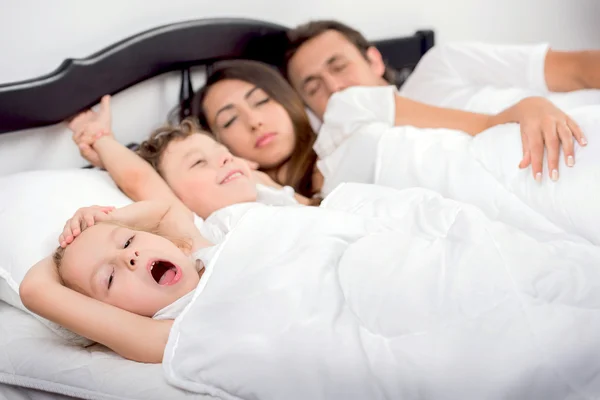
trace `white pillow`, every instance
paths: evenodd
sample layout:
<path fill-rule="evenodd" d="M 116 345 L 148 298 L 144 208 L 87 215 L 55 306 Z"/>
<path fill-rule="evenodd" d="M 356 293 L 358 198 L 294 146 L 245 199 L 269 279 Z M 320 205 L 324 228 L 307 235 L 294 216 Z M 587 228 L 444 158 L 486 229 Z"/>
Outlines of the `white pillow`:
<path fill-rule="evenodd" d="M 0 178 L 0 300 L 20 309 L 29 312 L 23 305 L 19 296 L 19 285 L 30 267 L 56 249 L 58 245 L 58 237 L 67 219 L 71 217 L 78 208 L 93 205 L 109 205 L 120 207 L 130 204 L 131 200 L 120 191 L 105 171 L 81 169 L 50 170 L 19 173 Z M 69 340 L 81 344 L 89 344 L 90 342 L 51 322 L 31 313 L 56 333 Z"/>

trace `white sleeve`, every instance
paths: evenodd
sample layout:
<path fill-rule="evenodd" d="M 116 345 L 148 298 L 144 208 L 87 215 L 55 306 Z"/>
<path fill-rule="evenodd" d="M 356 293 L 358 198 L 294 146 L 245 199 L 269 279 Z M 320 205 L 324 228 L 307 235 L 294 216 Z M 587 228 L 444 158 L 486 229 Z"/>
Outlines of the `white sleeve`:
<path fill-rule="evenodd" d="M 436 46 L 426 53 L 401 89 L 400 94 L 411 99 L 434 105 L 467 109 L 469 101 L 482 90 L 486 90 L 488 95 L 506 99 L 518 99 L 533 95 L 547 95 L 548 90 L 545 78 L 544 68 L 546 55 L 549 48 L 548 44 L 524 45 L 498 45 L 470 42 Z M 485 99 L 480 95 L 478 100 Z"/>
<path fill-rule="evenodd" d="M 383 86 L 371 87 L 355 86 L 333 94 L 329 100 L 319 133 L 313 147 L 319 158 L 323 159 L 331 154 L 351 135 L 367 125 L 374 124 L 389 127 L 394 126 L 395 116 L 395 98 L 398 90 L 393 86 Z"/>
<path fill-rule="evenodd" d="M 257 192 L 257 202 L 269 205 L 277 206 L 298 205 L 298 201 L 294 198 L 295 192 L 292 187 L 288 186 L 279 189 L 261 184 L 256 184 Z"/>

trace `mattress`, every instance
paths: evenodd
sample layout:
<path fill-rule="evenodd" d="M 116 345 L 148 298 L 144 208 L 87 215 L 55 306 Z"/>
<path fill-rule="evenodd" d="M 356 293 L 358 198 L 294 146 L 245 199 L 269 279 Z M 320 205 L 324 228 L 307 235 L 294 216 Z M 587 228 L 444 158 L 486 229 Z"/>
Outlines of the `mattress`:
<path fill-rule="evenodd" d="M 0 384 L 0 400 L 69 400 L 73 400 L 73 397 L 66 396 L 54 393 L 45 392 L 37 390 L 4 384 Z"/>
<path fill-rule="evenodd" d="M 176 388 L 166 383 L 161 364 L 142 364 L 123 359 L 102 346 L 96 345 L 86 349 L 72 345 L 68 345 L 33 317 L 0 301 L 0 382 L 0 399 L 19 400 L 23 399 L 46 400 L 78 398 L 93 400 L 121 400 L 212 399 L 212 397 L 189 393 Z"/>

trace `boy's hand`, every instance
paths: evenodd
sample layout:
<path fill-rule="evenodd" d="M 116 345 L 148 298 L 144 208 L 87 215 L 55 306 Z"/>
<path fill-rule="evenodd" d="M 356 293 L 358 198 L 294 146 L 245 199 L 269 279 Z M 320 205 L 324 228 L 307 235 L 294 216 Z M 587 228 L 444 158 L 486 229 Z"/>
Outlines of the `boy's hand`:
<path fill-rule="evenodd" d="M 85 111 L 79 114 L 70 122 L 68 126 L 73 132 L 73 140 L 78 146 L 80 150 L 80 154 L 94 166 L 102 168 L 103 165 L 98 153 L 92 148 L 96 140 L 104 136 L 112 136 L 110 101 L 110 96 L 104 95 L 101 100 L 98 112 L 90 110 Z"/>

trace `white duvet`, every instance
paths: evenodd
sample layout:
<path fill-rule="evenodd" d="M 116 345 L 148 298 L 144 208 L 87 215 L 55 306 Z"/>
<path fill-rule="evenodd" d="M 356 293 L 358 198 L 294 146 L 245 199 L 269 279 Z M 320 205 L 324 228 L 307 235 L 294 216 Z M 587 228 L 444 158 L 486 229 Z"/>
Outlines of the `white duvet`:
<path fill-rule="evenodd" d="M 355 87 L 336 94 L 332 97 L 315 147 L 320 159 L 318 166 L 325 178 L 324 194 L 328 194 L 339 184 L 345 182 L 375 183 L 400 189 L 418 187 L 431 189 L 449 198 L 476 205 L 489 216 L 525 230 L 540 229 L 551 232 L 564 231 L 579 235 L 600 246 L 600 124 L 600 103 L 566 110 L 578 123 L 588 138 L 589 143 L 585 148 L 575 144 L 576 167 L 567 168 L 562 152 L 559 167 L 560 179 L 556 182 L 550 181 L 546 163 L 544 162 L 543 183 L 538 183 L 533 178 L 531 168 L 521 170 L 517 167 L 523 155 L 519 124 L 505 124 L 489 129 L 473 138 L 463 132 L 444 129 L 419 129 L 407 126 L 393 127 L 395 87 Z"/>
<path fill-rule="evenodd" d="M 239 205 L 226 209 L 229 233 L 214 254 L 188 308 L 174 321 L 163 364 L 168 382 L 180 388 L 225 399 L 517 399 L 591 399 L 600 396 L 600 248 L 570 234 L 531 230 L 527 233 L 486 217 L 477 207 L 442 198 L 432 191 L 418 188 L 403 190 L 360 184 L 344 184 L 326 199 L 322 208 Z"/>

